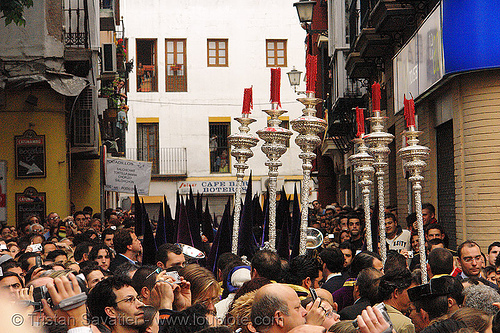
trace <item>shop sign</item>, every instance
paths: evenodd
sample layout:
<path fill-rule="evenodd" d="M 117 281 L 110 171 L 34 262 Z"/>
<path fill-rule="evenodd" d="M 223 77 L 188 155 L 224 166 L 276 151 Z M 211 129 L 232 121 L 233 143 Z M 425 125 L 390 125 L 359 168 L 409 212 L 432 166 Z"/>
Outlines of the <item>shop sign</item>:
<path fill-rule="evenodd" d="M 230 194 L 236 192 L 236 188 L 237 180 L 230 181 L 218 180 L 216 181 L 186 181 L 178 182 L 178 186 L 179 194 L 189 194 L 190 189 L 192 187 L 193 193 L 212 194 Z M 242 193 L 246 192 L 248 184 L 248 181 L 243 181 L 242 188 Z"/>
<path fill-rule="evenodd" d="M 15 136 L 15 162 L 16 178 L 41 178 L 46 177 L 46 160 L 45 139 L 45 135 L 37 135 L 35 131 L 31 130 L 26 130 L 22 136 Z"/>
<path fill-rule="evenodd" d="M 39 192 L 33 187 L 27 187 L 23 193 L 15 193 L 16 219 L 19 224 L 23 222 L 31 215 L 37 215 L 43 220 L 46 215 L 46 192 Z"/>

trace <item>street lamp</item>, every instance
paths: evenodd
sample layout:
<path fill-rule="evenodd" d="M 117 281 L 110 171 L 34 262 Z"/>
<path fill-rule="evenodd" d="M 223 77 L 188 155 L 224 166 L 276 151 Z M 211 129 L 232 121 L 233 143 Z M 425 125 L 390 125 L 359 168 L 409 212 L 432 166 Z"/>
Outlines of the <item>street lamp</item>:
<path fill-rule="evenodd" d="M 313 9 L 314 5 L 315 7 L 316 1 L 301 0 L 301 1 L 294 3 L 294 7 L 296 7 L 296 8 L 300 22 L 308 24 L 312 22 Z"/>
<path fill-rule="evenodd" d="M 313 18 L 313 9 L 317 1 L 304 0 L 299 1 L 293 4 L 296 8 L 300 23 L 302 24 L 308 34 L 313 33 L 311 34 L 317 33 L 324 36 L 328 36 L 327 30 L 321 29 L 315 30 L 311 29 L 311 25 Z"/>
<path fill-rule="evenodd" d="M 295 93 L 296 92 L 297 94 L 297 88 L 300 84 L 300 80 L 302 72 L 295 69 L 295 67 L 293 67 L 293 68 L 290 72 L 286 73 L 288 76 L 291 87 L 293 87 Z"/>

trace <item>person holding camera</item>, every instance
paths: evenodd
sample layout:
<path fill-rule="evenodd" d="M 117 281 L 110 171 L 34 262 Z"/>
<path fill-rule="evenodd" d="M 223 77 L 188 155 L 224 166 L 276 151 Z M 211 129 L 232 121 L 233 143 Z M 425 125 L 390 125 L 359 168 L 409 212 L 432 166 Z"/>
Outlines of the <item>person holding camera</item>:
<path fill-rule="evenodd" d="M 410 309 L 411 303 L 407 291 L 412 285 L 412 279 L 411 272 L 406 268 L 396 268 L 388 271 L 381 279 L 379 285 L 379 296 L 386 308 L 394 329 L 398 333 L 415 333 L 415 328 L 410 318 L 406 317 L 403 313 L 405 313 Z"/>
<path fill-rule="evenodd" d="M 134 288 L 144 304 L 153 306 L 158 310 L 171 310 L 182 311 L 191 305 L 191 298 L 190 283 L 179 276 L 178 271 L 166 271 L 153 266 L 141 266 L 134 274 L 132 280 Z"/>

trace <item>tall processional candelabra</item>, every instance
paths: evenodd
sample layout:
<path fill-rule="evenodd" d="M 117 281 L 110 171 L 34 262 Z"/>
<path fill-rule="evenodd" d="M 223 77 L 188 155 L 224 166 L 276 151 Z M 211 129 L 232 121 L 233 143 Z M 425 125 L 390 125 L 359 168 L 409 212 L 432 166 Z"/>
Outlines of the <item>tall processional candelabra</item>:
<path fill-rule="evenodd" d="M 398 151 L 399 156 L 404 160 L 404 168 L 410 175 L 409 180 L 412 185 L 413 192 L 415 200 L 415 210 L 417 218 L 417 225 L 419 240 L 419 246 L 420 266 L 422 278 L 422 283 L 427 283 L 427 270 L 423 222 L 422 209 L 422 197 L 421 199 L 423 176 L 423 171 L 427 164 L 425 160 L 429 158 L 430 148 L 420 145 L 418 137 L 422 132 L 415 130 L 414 102 L 413 99 L 409 100 L 405 99 L 405 116 L 408 129 L 402 134 L 406 139 L 407 145 Z"/>
<path fill-rule="evenodd" d="M 281 71 L 278 67 L 271 69 L 271 110 L 264 110 L 270 117 L 267 122 L 267 127 L 257 131 L 257 135 L 265 142 L 261 148 L 262 152 L 267 156 L 267 160 L 264 164 L 268 167 L 269 185 L 268 191 L 269 209 L 269 239 L 268 248 L 276 250 L 276 205 L 278 170 L 282 163 L 279 159 L 287 151 L 287 144 L 292 134 L 290 130 L 280 127 L 281 121 L 278 117 L 287 112 L 280 108 L 279 93 Z"/>
<path fill-rule="evenodd" d="M 369 147 L 369 152 L 374 158 L 373 166 L 375 170 L 375 174 L 377 178 L 377 194 L 379 210 L 378 214 L 379 222 L 380 253 L 384 264 L 386 259 L 387 253 L 385 222 L 384 178 L 385 170 L 388 164 L 388 156 L 390 152 L 388 145 L 393 141 L 394 137 L 393 135 L 384 131 L 386 117 L 381 116 L 380 103 L 380 85 L 376 82 L 372 87 L 372 102 L 373 116 L 369 119 L 371 123 L 371 132 L 364 137 L 365 141 Z"/>
<path fill-rule="evenodd" d="M 236 175 L 237 180 L 235 194 L 235 202 L 233 226 L 232 241 L 232 253 L 237 255 L 238 247 L 238 243 L 241 209 L 241 196 L 245 171 L 248 167 L 247 160 L 253 156 L 252 148 L 256 146 L 259 140 L 249 132 L 250 130 L 249 125 L 257 120 L 249 117 L 250 111 L 252 104 L 252 88 L 245 88 L 244 92 L 244 96 L 242 117 L 236 118 L 234 119 L 240 123 L 239 132 L 228 136 L 229 143 L 234 147 L 231 151 L 231 155 L 237 160 L 234 166 L 237 170 Z"/>
<path fill-rule="evenodd" d="M 316 112 L 315 106 L 323 100 L 316 98 L 314 91 L 306 91 L 306 97 L 296 99 L 306 106 L 302 111 L 303 115 L 298 118 L 291 121 L 291 125 L 294 130 L 299 133 L 295 141 L 302 151 L 299 156 L 302 160 L 303 177 L 301 185 L 301 202 L 302 208 L 301 215 L 300 232 L 299 255 L 306 254 L 306 245 L 308 221 L 308 213 L 311 169 L 313 168 L 312 162 L 316 157 L 314 150 L 321 144 L 322 140 L 317 134 L 325 131 L 327 124 L 325 120 L 315 116 Z"/>
<path fill-rule="evenodd" d="M 364 134 L 364 118 L 363 109 L 356 107 L 356 114 L 358 129 L 357 138 L 353 140 L 357 146 L 358 152 L 350 156 L 349 161 L 354 165 L 354 174 L 358 177 L 359 181 L 358 183 L 362 188 L 363 204 L 365 224 L 367 248 L 369 251 L 373 251 L 373 242 L 372 238 L 370 206 L 370 188 L 372 184 L 372 178 L 375 172 L 373 165 L 374 160 L 373 156 L 368 153 L 368 149 L 363 138 Z"/>

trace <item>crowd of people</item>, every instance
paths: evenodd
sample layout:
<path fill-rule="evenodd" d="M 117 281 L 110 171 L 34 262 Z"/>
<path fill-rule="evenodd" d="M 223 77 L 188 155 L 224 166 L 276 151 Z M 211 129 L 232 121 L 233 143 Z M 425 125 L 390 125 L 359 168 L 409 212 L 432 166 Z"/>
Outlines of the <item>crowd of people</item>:
<path fill-rule="evenodd" d="M 406 217 L 406 230 L 399 222 L 396 210 L 388 206 L 385 216 L 388 255 L 384 263 L 378 251 L 367 251 L 362 211 L 334 204 L 323 209 L 318 201 L 314 201 L 310 216 L 310 225 L 324 233 L 324 243 L 319 247 L 292 258 L 282 258 L 273 249 L 260 249 L 250 258 L 240 257 L 230 252 L 218 253 L 214 270 L 204 268 L 204 261 L 189 255 L 180 244 L 165 243 L 157 248 L 154 265 L 142 264 L 143 240 L 135 234 L 134 214 L 117 209 L 106 210 L 102 216 L 88 207 L 62 219 L 54 211 L 45 218 L 31 216 L 17 227 L 2 226 L 0 242 L 0 292 L 2 318 L 10 330 L 34 331 L 82 333 L 87 332 L 217 333 L 354 332 L 371 333 L 500 332 L 500 257 L 500 242 L 494 242 L 484 252 L 476 241 L 467 240 L 454 249 L 449 249 L 449 240 L 444 229 L 436 219 L 434 206 L 423 204 L 426 266 L 429 282 L 423 284 L 415 214 Z"/>

